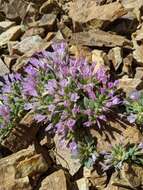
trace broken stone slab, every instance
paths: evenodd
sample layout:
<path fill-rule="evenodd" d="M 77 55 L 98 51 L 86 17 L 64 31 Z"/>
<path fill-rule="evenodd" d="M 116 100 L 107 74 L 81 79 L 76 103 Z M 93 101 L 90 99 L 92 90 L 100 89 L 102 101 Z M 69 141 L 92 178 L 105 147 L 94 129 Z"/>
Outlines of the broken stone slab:
<path fill-rule="evenodd" d="M 9 73 L 10 72 L 8 67 L 7 66 L 2 60 L 1 58 L 0 60 L 0 76 L 4 76 L 4 75 Z"/>
<path fill-rule="evenodd" d="M 25 2 L 27 1 L 17 0 L 11 0 L 10 2 L 7 1 L 3 1 L 5 2 L 1 5 L 2 7 L 2 9 L 6 16 L 6 18 L 10 19 L 11 20 L 18 20 L 20 17 L 21 19 L 24 18 L 25 14 L 26 14 L 27 8 L 29 4 L 30 3 Z"/>
<path fill-rule="evenodd" d="M 81 165 L 78 159 L 72 159 L 70 151 L 68 148 L 65 147 L 67 146 L 61 147 L 61 145 L 59 141 L 59 137 L 56 135 L 54 138 L 55 145 L 56 149 L 55 154 L 57 164 L 62 166 L 62 167 L 67 169 L 71 175 L 73 175 L 77 173 L 81 166 Z"/>
<path fill-rule="evenodd" d="M 34 36 L 38 36 L 37 35 L 41 37 L 44 37 L 45 33 L 44 35 L 45 31 L 45 29 L 41 27 L 33 27 L 25 31 L 24 35 L 21 37 L 21 40 L 23 40 L 28 37 Z"/>
<path fill-rule="evenodd" d="M 123 89 L 124 93 L 125 91 L 128 96 L 132 91 L 136 90 L 134 89 L 141 90 L 143 88 L 143 84 L 142 80 L 137 78 L 132 78 L 124 77 L 120 79 L 119 78 L 119 83 L 118 87 L 119 89 Z"/>
<path fill-rule="evenodd" d="M 142 80 L 143 78 L 143 67 L 137 67 L 136 69 L 135 78 L 140 79 Z"/>
<path fill-rule="evenodd" d="M 88 47 L 85 47 L 77 45 L 72 45 L 69 49 L 70 54 L 75 57 L 78 58 L 82 58 L 86 59 L 89 63 L 92 63 L 93 59 L 93 57 L 92 53 Z"/>
<path fill-rule="evenodd" d="M 111 183 L 114 187 L 118 187 L 120 189 L 122 187 L 124 187 L 126 189 L 142 189 L 143 185 L 143 171 L 142 167 L 136 164 L 132 164 L 124 163 L 121 169 L 117 175 L 115 172 L 111 178 Z"/>
<path fill-rule="evenodd" d="M 9 56 L 11 55 L 6 55 L 2 56 L 4 57 L 4 62 L 9 69 L 10 70 L 12 66 L 13 65 L 14 65 L 18 57 L 17 55 Z"/>
<path fill-rule="evenodd" d="M 5 45 L 10 41 L 14 41 L 18 39 L 22 33 L 21 26 L 14 26 L 10 28 L 1 34 L 0 35 L 0 48 Z"/>
<path fill-rule="evenodd" d="M 12 49 L 14 50 L 12 51 L 18 54 L 22 54 L 22 55 L 27 52 L 31 51 L 33 48 L 33 53 L 38 47 L 39 49 L 39 46 L 43 43 L 43 39 L 39 36 L 38 35 L 34 36 L 31 36 L 27 37 L 20 42 L 18 43 L 14 46 L 13 47 Z"/>
<path fill-rule="evenodd" d="M 28 51 L 23 55 L 18 58 L 16 62 L 12 67 L 12 69 L 11 67 L 12 71 L 16 72 L 19 71 L 23 71 L 24 66 L 28 63 L 29 60 L 35 52 L 42 52 L 40 51 L 45 50 L 47 49 L 51 46 L 52 42 L 47 42 L 43 40 L 43 42 L 39 44 L 39 48 L 38 46 L 33 47 L 30 51 Z"/>
<path fill-rule="evenodd" d="M 122 55 L 122 51 L 121 47 L 117 47 L 113 48 L 109 51 L 108 56 L 109 60 L 111 61 L 113 65 L 115 70 L 117 70 L 121 64 L 123 60 Z"/>
<path fill-rule="evenodd" d="M 1 21 L 0 24 L 0 33 L 4 32 L 5 31 L 9 28 L 15 25 L 15 22 L 10 21 L 6 20 L 8 21 Z"/>
<path fill-rule="evenodd" d="M 111 146 L 113 146 L 117 144 L 122 143 L 126 145 L 127 143 L 134 144 L 138 143 L 139 142 L 143 142 L 143 136 L 142 134 L 137 127 L 133 126 L 131 126 L 128 124 L 120 120 L 119 120 L 112 122 L 113 121 L 108 122 L 108 125 L 105 125 L 104 128 L 100 129 L 91 129 L 90 132 L 93 137 L 94 138 L 98 139 L 97 142 L 97 152 L 105 151 L 111 151 Z M 114 116 L 111 117 L 115 117 L 115 114 Z"/>
<path fill-rule="evenodd" d="M 7 43 L 9 54 L 9 55 L 13 55 L 14 54 L 13 47 L 19 43 L 19 41 L 10 41 Z"/>
<path fill-rule="evenodd" d="M 108 33 L 110 32 L 106 32 L 99 30 L 96 31 L 80 32 L 72 34 L 71 44 L 77 44 L 86 46 L 103 47 L 103 46 L 108 47 L 116 47 L 116 46 L 120 47 L 127 48 L 131 49 L 132 45 L 132 44 L 129 40 L 122 36 L 114 34 Z"/>
<path fill-rule="evenodd" d="M 101 67 L 104 66 L 102 67 L 106 67 L 107 65 L 109 71 L 109 67 L 110 65 L 109 60 L 107 55 L 104 51 L 100 50 L 93 50 L 92 53 L 92 64 L 94 62 Z"/>
<path fill-rule="evenodd" d="M 41 183 L 41 188 L 40 186 L 39 190 L 69 190 L 70 188 L 69 180 L 68 177 L 62 169 L 58 170 L 60 171 L 56 171 L 50 175 L 45 178 Z"/>
<path fill-rule="evenodd" d="M 86 178 L 82 178 L 80 179 L 75 182 L 75 185 L 72 190 L 89 190 L 89 180 Z"/>
<path fill-rule="evenodd" d="M 41 155 L 43 154 L 37 154 L 33 146 L 31 146 L 27 149 L 24 149 L 16 153 L 1 159 L 0 160 L 0 185 L 1 189 L 10 190 L 32 190 L 32 188 L 29 181 L 29 177 L 39 175 L 43 173 L 47 170 L 49 166 L 47 162 L 45 161 L 43 156 Z"/>
<path fill-rule="evenodd" d="M 53 13 L 49 14 L 44 14 L 41 19 L 37 22 L 37 25 L 40 27 L 45 27 L 49 30 L 52 30 L 54 25 L 56 21 L 56 17 L 58 17 L 54 14 Z"/>
<path fill-rule="evenodd" d="M 57 13 L 55 14 L 59 13 L 60 9 L 60 8 L 58 4 L 55 0 L 46 0 L 48 1 L 44 2 L 40 8 L 39 12 L 42 14 L 53 13 Z"/>
<path fill-rule="evenodd" d="M 69 10 L 69 15 L 73 20 L 73 21 L 81 23 L 85 23 L 87 22 L 95 19 L 103 21 L 109 21 L 111 22 L 120 17 L 127 13 L 126 12 L 126 11 L 122 5 L 123 4 L 121 4 L 117 2 L 112 3 L 100 6 L 97 6 L 96 2 L 94 1 L 86 1 L 78 0 L 73 3 L 71 3 L 70 12 Z"/>
<path fill-rule="evenodd" d="M 34 140 L 36 136 L 38 130 L 38 126 L 36 124 L 32 114 L 30 112 L 26 114 L 17 126 L 10 131 L 8 132 L 7 136 L 3 138 L 1 144 L 5 147 L 12 151 L 12 152 L 16 152 L 24 148 L 27 148 Z"/>

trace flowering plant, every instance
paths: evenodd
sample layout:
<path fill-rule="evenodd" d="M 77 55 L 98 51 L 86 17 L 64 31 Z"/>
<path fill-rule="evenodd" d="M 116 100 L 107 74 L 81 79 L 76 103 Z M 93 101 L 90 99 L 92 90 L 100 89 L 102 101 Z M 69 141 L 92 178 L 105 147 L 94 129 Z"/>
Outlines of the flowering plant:
<path fill-rule="evenodd" d="M 69 56 L 67 44 L 63 43 L 53 45 L 53 52 L 44 51 L 38 54 L 34 55 L 24 69 L 23 77 L 19 77 L 14 83 L 19 84 L 16 90 L 11 89 L 10 96 L 18 90 L 18 98 L 17 96 L 18 111 L 13 117 L 9 117 L 9 110 L 13 111 L 14 109 L 10 103 L 5 103 L 3 100 L 1 105 L 5 107 L 5 114 L 8 112 L 7 116 L 9 120 L 19 117 L 22 110 L 27 111 L 32 109 L 36 121 L 45 123 L 47 126 L 45 131 L 52 131 L 61 137 L 61 142 L 68 141 L 68 145 L 73 155 L 79 155 L 82 163 L 93 163 L 91 160 L 95 161 L 96 149 L 96 144 L 91 140 L 86 140 L 91 138 L 90 132 L 90 128 L 102 128 L 102 122 L 107 122 L 107 116 L 122 102 L 119 96 L 116 92 L 117 81 L 111 83 L 109 76 L 103 68 L 96 69 L 96 63 L 89 64 L 85 59 L 76 59 Z M 2 111 L 0 115 L 3 116 Z M 12 85 L 13 81 L 9 84 Z"/>
<path fill-rule="evenodd" d="M 16 126 L 16 125 L 24 115 L 24 98 L 22 94 L 22 86 L 21 84 L 22 78 L 20 74 L 17 73 L 15 74 L 6 75 L 5 78 L 5 83 L 2 88 L 1 90 L 0 101 L 0 141 L 6 136 L 7 136 L 9 132 L 12 128 Z"/>
<path fill-rule="evenodd" d="M 135 122 L 140 125 L 143 123 L 143 93 L 142 93 L 138 91 L 135 91 L 130 94 L 130 95 L 127 99 L 125 103 L 126 103 L 126 109 L 128 117 L 127 118 L 130 123 L 135 123 Z"/>
<path fill-rule="evenodd" d="M 122 166 L 124 162 L 137 164 L 139 165 L 143 165 L 143 145 L 141 142 L 140 144 L 136 145 L 138 144 L 133 145 L 129 144 L 125 146 L 122 144 L 118 144 L 112 147 L 112 148 L 111 152 L 106 152 L 104 155 L 104 163 L 103 168 L 104 170 L 108 170 L 110 168 L 115 168 L 117 170 L 121 169 Z"/>

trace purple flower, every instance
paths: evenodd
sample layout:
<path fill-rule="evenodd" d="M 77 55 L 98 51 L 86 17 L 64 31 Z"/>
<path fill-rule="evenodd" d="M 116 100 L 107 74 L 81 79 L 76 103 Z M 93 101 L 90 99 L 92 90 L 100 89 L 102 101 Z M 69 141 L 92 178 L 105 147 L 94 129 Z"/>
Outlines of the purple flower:
<path fill-rule="evenodd" d="M 77 152 L 78 147 L 76 142 L 74 141 L 73 141 L 69 143 L 69 147 L 72 153 L 72 154 L 76 154 Z"/>
<path fill-rule="evenodd" d="M 76 120 L 72 119 L 68 119 L 66 123 L 69 129 L 73 129 L 74 125 L 75 127 Z"/>
<path fill-rule="evenodd" d="M 139 91 L 135 91 L 130 94 L 130 98 L 133 100 L 138 100 L 140 97 L 140 92 Z"/>
<path fill-rule="evenodd" d="M 25 72 L 30 75 L 34 77 L 37 75 L 37 71 L 32 65 L 28 65 L 25 69 Z"/>
<path fill-rule="evenodd" d="M 45 120 L 46 118 L 46 116 L 41 114 L 36 114 L 34 117 L 35 120 L 39 123 Z"/>
<path fill-rule="evenodd" d="M 65 131 L 63 122 L 60 122 L 55 125 L 56 131 L 58 134 L 64 134 Z"/>
<path fill-rule="evenodd" d="M 25 110 L 29 110 L 33 108 L 33 104 L 31 103 L 25 103 L 24 108 Z"/>
<path fill-rule="evenodd" d="M 112 105 L 116 105 L 121 103 L 121 102 L 119 98 L 115 96 L 112 100 Z"/>
<path fill-rule="evenodd" d="M 34 78 L 32 77 L 27 77 L 23 83 L 23 91 L 25 95 L 32 96 L 36 96 L 34 97 L 38 96 L 38 94 L 36 90 L 36 82 Z"/>
<path fill-rule="evenodd" d="M 10 111 L 8 107 L 4 105 L 0 105 L 0 116 L 2 116 L 6 122 L 7 121 L 10 119 Z"/>
<path fill-rule="evenodd" d="M 130 123 L 134 123 L 136 121 L 137 117 L 136 115 L 132 114 L 128 116 L 127 119 Z"/>
<path fill-rule="evenodd" d="M 70 99 L 72 102 L 76 102 L 79 98 L 78 94 L 76 93 L 72 93 Z"/>
<path fill-rule="evenodd" d="M 57 83 L 55 79 L 51 79 L 50 81 L 49 79 L 47 86 L 46 84 L 46 89 L 47 89 L 49 94 L 52 95 L 55 93 L 55 89 L 57 88 Z"/>
<path fill-rule="evenodd" d="M 84 126 L 88 127 L 92 126 L 93 122 L 89 121 L 85 122 L 84 121 Z"/>
<path fill-rule="evenodd" d="M 100 67 L 96 73 L 96 76 L 98 80 L 102 82 L 104 85 L 107 81 L 107 76 L 105 71 L 101 66 L 101 69 Z"/>
<path fill-rule="evenodd" d="M 55 110 L 56 106 L 51 104 L 48 106 L 48 110 L 51 112 L 53 112 Z"/>
<path fill-rule="evenodd" d="M 113 88 L 114 84 L 113 82 L 108 82 L 108 88 Z"/>
<path fill-rule="evenodd" d="M 7 84 L 3 86 L 2 91 L 4 93 L 10 93 L 11 91 L 11 84 Z"/>
<path fill-rule="evenodd" d="M 67 87 L 67 86 L 69 83 L 70 82 L 66 79 L 62 79 L 60 82 L 61 87 L 63 87 L 63 88 Z"/>
<path fill-rule="evenodd" d="M 46 132 L 50 131 L 53 127 L 53 124 L 51 123 L 49 124 L 48 125 L 45 129 Z"/>

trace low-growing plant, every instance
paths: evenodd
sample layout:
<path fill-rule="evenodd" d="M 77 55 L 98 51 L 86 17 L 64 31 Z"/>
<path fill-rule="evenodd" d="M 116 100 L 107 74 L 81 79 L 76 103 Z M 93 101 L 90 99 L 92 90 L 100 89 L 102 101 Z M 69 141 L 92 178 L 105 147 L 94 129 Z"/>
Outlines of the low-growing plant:
<path fill-rule="evenodd" d="M 125 146 L 126 145 L 120 144 L 118 144 L 112 147 L 111 152 L 108 152 L 104 153 L 104 160 L 103 169 L 106 170 L 113 168 L 116 170 L 120 170 L 125 162 L 128 163 L 136 164 L 141 165 L 143 166 L 143 148 L 142 143 L 138 145 L 133 145 L 129 144 Z"/>
<path fill-rule="evenodd" d="M 25 112 L 24 109 L 24 104 L 25 102 L 24 97 L 22 94 L 22 84 L 21 86 L 22 77 L 20 74 L 16 73 L 16 74 L 5 75 L 5 83 L 2 88 L 1 90 L 0 101 L 0 141 L 8 135 L 12 128 L 14 128 L 23 116 Z"/>
<path fill-rule="evenodd" d="M 23 77 L 18 78 L 14 83 L 18 84 L 18 89 L 15 90 L 11 89 L 8 94 L 8 97 L 12 97 L 14 92 L 18 93 L 13 97 L 17 99 L 11 102 L 2 101 L 1 109 L 4 105 L 5 110 L 0 112 L 1 117 L 3 112 L 10 122 L 14 127 L 15 123 L 15 118 L 17 123 L 23 111 L 33 110 L 34 118 L 38 123 L 42 122 L 47 126 L 45 131 L 51 131 L 60 136 L 61 142 L 68 141 L 67 145 L 70 149 L 72 154 L 76 153 L 79 157 L 82 164 L 88 165 L 92 165 L 95 160 L 96 155 L 96 144 L 90 136 L 90 127 L 95 129 L 102 128 L 102 122 L 107 122 L 107 116 L 122 102 L 119 95 L 117 93 L 117 89 L 118 81 L 110 82 L 110 77 L 103 68 L 96 69 L 96 63 L 89 64 L 85 59 L 78 59 L 71 57 L 68 52 L 67 44 L 63 43 L 53 44 L 53 52 L 44 51 L 33 56 L 25 67 Z M 9 128 L 6 121 L 2 119 L 1 126 L 1 135 L 5 129 Z M 15 113 L 15 107 L 18 103 L 18 111 Z M 14 112 L 14 116 L 8 116 Z M 14 82 L 10 81 L 10 86 Z"/>
<path fill-rule="evenodd" d="M 138 91 L 133 91 L 135 92 L 132 92 L 125 102 L 126 104 L 126 106 L 127 116 L 128 114 L 127 118 L 130 123 L 136 123 L 140 125 L 142 125 L 143 121 L 143 93 L 142 93 Z"/>

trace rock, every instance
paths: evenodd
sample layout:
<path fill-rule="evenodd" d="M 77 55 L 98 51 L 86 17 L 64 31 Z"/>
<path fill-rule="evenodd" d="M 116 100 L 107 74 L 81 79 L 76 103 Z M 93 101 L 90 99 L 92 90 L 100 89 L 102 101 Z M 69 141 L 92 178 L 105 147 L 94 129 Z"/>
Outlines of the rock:
<path fill-rule="evenodd" d="M 98 174 L 96 170 L 94 170 L 91 174 L 89 178 L 90 182 L 91 180 L 92 185 L 98 189 L 105 189 L 107 182 L 107 174 L 106 173 Z"/>
<path fill-rule="evenodd" d="M 123 186 L 125 190 L 126 189 L 142 189 L 143 185 L 143 172 L 142 167 L 135 164 L 132 164 L 124 163 L 121 169 L 117 175 L 117 173 L 113 174 L 111 178 L 109 187 L 113 186 L 112 187 L 111 189 L 114 189 L 112 190 L 117 189 L 122 190 Z M 109 189 L 111 188 L 108 189 L 111 190 Z"/>
<path fill-rule="evenodd" d="M 97 62 L 95 63 L 101 67 L 102 65 L 103 67 L 108 66 L 109 68 L 110 65 L 107 54 L 103 51 L 101 50 L 93 50 L 92 53 L 92 62 Z"/>
<path fill-rule="evenodd" d="M 13 0 L 9 1 L 4 1 L 2 8 L 2 9 L 4 12 L 7 18 L 11 20 L 17 20 L 19 18 L 23 19 L 26 14 L 27 9 L 28 5 L 29 4 L 25 1 L 21 0 Z"/>
<path fill-rule="evenodd" d="M 9 54 L 10 56 L 14 55 L 15 52 L 13 51 L 13 47 L 19 43 L 19 41 L 10 41 L 7 43 Z"/>
<path fill-rule="evenodd" d="M 22 33 L 21 26 L 14 26 L 10 28 L 1 34 L 0 35 L 0 47 L 2 47 L 2 46 L 7 44 L 10 40 L 13 41 L 17 40 L 20 36 Z"/>
<path fill-rule="evenodd" d="M 0 24 L 0 33 L 4 32 L 6 30 L 11 27 L 15 25 L 15 22 L 9 21 L 1 21 Z"/>
<path fill-rule="evenodd" d="M 10 72 L 6 64 L 0 59 L 0 76 L 4 76 L 4 75 L 9 73 Z"/>
<path fill-rule="evenodd" d="M 100 6 L 97 6 L 96 2 L 94 1 L 86 1 L 78 0 L 73 3 L 72 3 L 70 8 L 69 15 L 73 20 L 73 21 L 81 23 L 85 23 L 87 22 L 95 19 L 103 21 L 111 21 L 111 22 L 120 17 L 126 13 L 126 11 L 122 5 L 122 4 L 116 2 Z"/>
<path fill-rule="evenodd" d="M 6 65 L 10 70 L 13 64 L 14 66 L 14 64 L 16 61 L 18 57 L 16 56 L 14 56 L 4 55 L 4 61 Z"/>
<path fill-rule="evenodd" d="M 143 142 L 143 136 L 141 132 L 135 126 L 131 126 L 127 124 L 122 121 L 114 120 L 116 121 L 112 122 L 111 121 L 107 123 L 105 127 L 100 130 L 101 129 L 91 129 L 90 131 L 93 137 L 97 139 L 98 139 L 97 144 L 97 151 L 109 151 L 111 150 L 111 146 L 113 146 L 116 144 L 122 143 L 126 145 L 127 143 L 134 144 L 138 143 L 139 142 Z M 115 117 L 114 115 L 113 117 Z"/>
<path fill-rule="evenodd" d="M 41 44 L 42 44 L 43 40 L 40 36 L 36 35 L 37 36 L 33 36 L 27 37 L 23 40 L 17 44 L 13 47 L 13 51 L 17 53 L 18 54 L 23 54 L 32 50 L 33 50 L 33 54 L 36 50 L 37 49 L 38 49 Z"/>
<path fill-rule="evenodd" d="M 31 175 L 34 176 L 38 175 L 44 172 L 48 169 L 49 166 L 48 165 L 41 154 L 37 154 L 33 146 L 31 146 L 27 149 L 24 149 L 20 151 L 5 158 L 0 159 L 0 185 L 1 189 L 10 190 L 32 190 L 32 188 L 29 181 L 29 178 Z"/>
<path fill-rule="evenodd" d="M 128 75 L 129 77 L 133 77 L 133 68 L 132 70 L 133 66 L 132 68 L 133 64 L 133 56 L 134 55 L 130 54 L 128 56 L 123 59 L 123 64 L 122 71 L 123 73 Z"/>
<path fill-rule="evenodd" d="M 81 164 L 80 164 L 78 159 L 73 159 L 71 158 L 71 154 L 69 149 L 65 147 L 62 148 L 59 142 L 59 137 L 57 136 L 56 135 L 54 139 L 55 143 L 56 149 L 55 155 L 57 164 L 61 165 L 64 168 L 68 169 L 70 174 L 73 175 L 77 173 L 81 166 Z"/>
<path fill-rule="evenodd" d="M 49 14 L 44 14 L 41 19 L 37 22 L 37 25 L 40 27 L 45 27 L 49 30 L 52 30 L 54 25 L 56 21 L 56 17 L 58 17 L 54 14 L 53 13 Z"/>
<path fill-rule="evenodd" d="M 6 147 L 13 152 L 16 152 L 24 148 L 27 148 L 34 140 L 36 136 L 37 130 L 38 132 L 38 127 L 33 119 L 33 117 L 30 112 L 27 114 L 26 114 L 17 126 L 10 131 L 4 139 L 2 139 L 2 143 L 1 144 L 5 147 Z"/>
<path fill-rule="evenodd" d="M 123 60 L 122 55 L 122 51 L 121 47 L 114 47 L 116 48 L 112 48 L 109 52 L 108 55 L 110 62 L 111 60 L 115 70 L 117 70 L 121 64 Z"/>
<path fill-rule="evenodd" d="M 35 36 L 37 36 L 44 37 L 45 33 L 44 35 L 45 31 L 44 28 L 40 27 L 35 27 L 31 28 L 25 31 L 24 35 L 21 37 L 21 40 L 23 40 L 28 37 Z"/>
<path fill-rule="evenodd" d="M 41 44 L 40 42 L 39 44 L 39 48 L 37 45 L 38 45 L 37 43 L 36 46 L 31 49 L 31 50 L 26 52 L 23 56 L 19 57 L 16 62 L 12 67 L 12 71 L 16 72 L 18 71 L 22 71 L 24 66 L 26 65 L 28 61 L 35 52 L 40 52 L 40 51 L 48 49 L 51 45 L 52 42 L 47 42 L 43 40 Z"/>
<path fill-rule="evenodd" d="M 143 77 L 143 67 L 137 67 L 136 69 L 135 78 L 137 79 L 141 79 L 142 81 Z"/>
<path fill-rule="evenodd" d="M 41 14 L 54 13 L 58 14 L 56 13 L 58 13 L 60 9 L 57 2 L 54 0 L 46 0 L 48 1 L 44 2 L 40 8 L 40 10 L 39 10 Z"/>
<path fill-rule="evenodd" d="M 119 35 L 111 34 L 111 33 L 98 30 L 96 31 L 92 31 L 84 32 L 74 33 L 71 40 L 72 45 L 73 43 L 86 46 L 103 47 L 101 46 L 110 47 L 117 47 L 115 46 L 126 48 L 131 48 L 131 42 L 124 37 Z"/>
<path fill-rule="evenodd" d="M 142 80 L 141 80 L 137 78 L 128 78 L 122 77 L 124 78 L 119 79 L 119 84 L 118 88 L 120 88 L 124 90 L 124 93 L 125 91 L 128 95 L 129 94 L 136 89 L 140 90 L 141 88 L 142 90 L 143 86 Z"/>
<path fill-rule="evenodd" d="M 56 171 L 50 175 L 45 178 L 41 183 L 41 188 L 40 186 L 39 190 L 70 190 L 69 180 L 68 177 L 63 170 L 58 170 L 60 171 Z"/>
<path fill-rule="evenodd" d="M 89 182 L 87 178 L 82 178 L 76 181 L 76 185 L 77 189 L 75 190 L 89 190 Z"/>
<path fill-rule="evenodd" d="M 81 46 L 72 45 L 69 49 L 70 54 L 76 57 L 77 58 L 85 58 L 88 62 L 92 63 L 93 59 L 92 61 L 92 54 L 89 48 Z"/>
<path fill-rule="evenodd" d="M 143 49 L 143 45 L 139 46 L 136 46 L 135 51 L 133 53 L 134 58 L 135 58 L 140 65 L 143 65 L 143 53 L 142 55 Z"/>

